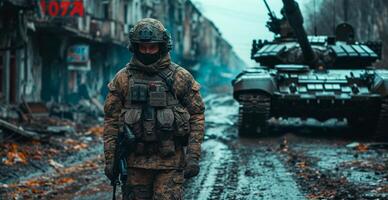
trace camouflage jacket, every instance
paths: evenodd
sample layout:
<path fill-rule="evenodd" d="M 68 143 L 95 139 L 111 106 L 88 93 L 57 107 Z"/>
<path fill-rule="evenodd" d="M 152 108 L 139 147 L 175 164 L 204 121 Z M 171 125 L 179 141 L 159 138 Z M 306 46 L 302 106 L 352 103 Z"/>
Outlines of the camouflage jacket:
<path fill-rule="evenodd" d="M 128 162 L 128 166 L 132 167 L 150 169 L 179 169 L 183 167 L 185 159 L 193 159 L 197 161 L 200 159 L 201 145 L 204 134 L 204 104 L 199 92 L 200 86 L 188 71 L 181 67 L 180 66 L 174 75 L 174 81 L 172 87 L 174 93 L 181 104 L 186 108 L 190 115 L 189 124 L 190 122 L 190 133 L 186 153 L 183 149 L 183 147 L 177 148 L 174 156 L 166 158 L 163 158 L 159 155 L 157 153 L 153 155 L 139 155 L 132 153 L 129 155 Z M 118 72 L 112 81 L 108 84 L 109 92 L 106 98 L 104 109 L 105 114 L 104 123 L 104 150 L 106 162 L 112 162 L 118 133 L 119 132 L 120 122 L 119 120 L 121 111 L 123 109 L 125 98 L 129 92 L 129 88 L 130 78 L 128 68 L 141 65 L 134 57 L 131 62 Z M 171 63 L 169 55 L 167 56 L 150 69 L 145 69 L 144 73 L 157 70 L 165 67 L 168 65 L 176 65 L 175 63 Z"/>

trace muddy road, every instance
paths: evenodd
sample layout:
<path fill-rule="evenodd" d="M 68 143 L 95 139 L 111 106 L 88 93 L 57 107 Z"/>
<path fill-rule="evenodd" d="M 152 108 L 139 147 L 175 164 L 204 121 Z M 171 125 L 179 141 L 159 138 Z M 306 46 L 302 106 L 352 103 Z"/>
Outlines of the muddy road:
<path fill-rule="evenodd" d="M 334 137 L 327 138 L 323 136 L 309 137 L 302 135 L 286 132 L 281 132 L 279 136 L 268 138 L 238 138 L 236 125 L 238 108 L 237 104 L 229 95 L 210 95 L 205 98 L 207 107 L 206 116 L 206 134 L 202 149 L 201 170 L 199 176 L 185 182 L 185 199 L 192 199 L 357 199 L 388 199 L 388 149 L 387 144 Z M 101 137 L 97 137 L 95 144 L 83 150 L 84 156 L 79 156 L 77 161 L 64 159 L 61 166 L 54 169 L 49 167 L 38 173 L 31 168 L 29 172 L 17 178 L 2 179 L 0 190 L 1 199 L 111 199 L 111 190 L 108 181 L 103 175 L 102 144 Z"/>

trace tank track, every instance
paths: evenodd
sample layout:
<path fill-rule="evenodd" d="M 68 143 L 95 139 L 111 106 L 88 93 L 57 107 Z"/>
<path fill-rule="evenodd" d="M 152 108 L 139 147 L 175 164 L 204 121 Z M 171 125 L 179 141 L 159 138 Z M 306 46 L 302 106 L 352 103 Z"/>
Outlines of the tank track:
<path fill-rule="evenodd" d="M 271 100 L 269 96 L 257 94 L 242 94 L 239 99 L 240 106 L 239 111 L 239 124 L 238 122 L 239 130 L 239 135 L 244 136 L 255 135 L 259 134 L 260 135 L 268 135 L 268 128 L 267 121 L 270 116 L 270 108 Z"/>
<path fill-rule="evenodd" d="M 376 138 L 379 139 L 386 141 L 387 141 L 388 137 L 388 97 L 387 97 L 383 99 L 382 98 L 380 113 L 377 124 L 376 129 Z"/>

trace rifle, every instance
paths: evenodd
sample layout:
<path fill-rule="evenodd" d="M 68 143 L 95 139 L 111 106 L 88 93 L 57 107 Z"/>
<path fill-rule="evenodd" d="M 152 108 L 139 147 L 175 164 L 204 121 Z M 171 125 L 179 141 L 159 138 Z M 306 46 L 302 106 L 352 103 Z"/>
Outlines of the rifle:
<path fill-rule="evenodd" d="M 123 199 L 125 199 L 125 196 L 128 195 L 126 185 L 128 174 L 127 168 L 128 168 L 127 164 L 127 160 L 128 154 L 133 147 L 134 147 L 135 137 L 131 130 L 129 129 L 127 125 L 124 125 L 124 131 L 120 131 L 117 138 L 113 164 L 113 177 L 111 181 L 111 185 L 113 186 L 113 195 L 112 200 L 116 200 L 116 187 L 117 185 L 121 185 Z"/>

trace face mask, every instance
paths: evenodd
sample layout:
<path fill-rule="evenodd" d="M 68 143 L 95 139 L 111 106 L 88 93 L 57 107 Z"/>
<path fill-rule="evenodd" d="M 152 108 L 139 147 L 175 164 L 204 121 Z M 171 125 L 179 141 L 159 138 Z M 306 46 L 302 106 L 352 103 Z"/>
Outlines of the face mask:
<path fill-rule="evenodd" d="M 137 55 L 136 56 L 139 61 L 145 65 L 149 65 L 154 63 L 158 61 L 161 57 L 160 53 L 150 54 L 144 54 L 139 52 L 135 54 Z"/>

